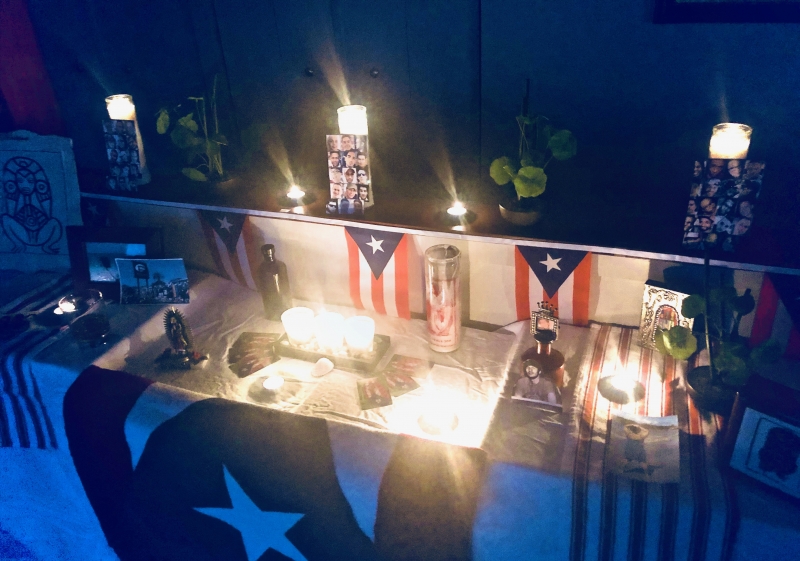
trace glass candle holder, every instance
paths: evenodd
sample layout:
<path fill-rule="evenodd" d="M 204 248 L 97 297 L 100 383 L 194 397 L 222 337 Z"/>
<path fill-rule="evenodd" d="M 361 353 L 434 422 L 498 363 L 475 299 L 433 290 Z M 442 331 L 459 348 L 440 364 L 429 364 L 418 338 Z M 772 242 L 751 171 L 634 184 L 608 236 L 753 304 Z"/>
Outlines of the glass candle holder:
<path fill-rule="evenodd" d="M 344 318 L 341 314 L 333 312 L 323 312 L 314 318 L 313 327 L 313 332 L 319 347 L 333 351 L 337 351 L 343 346 L 344 334 L 344 326 L 345 322 Z"/>
<path fill-rule="evenodd" d="M 338 108 L 338 116 L 339 130 L 340 134 L 368 135 L 368 128 L 366 107 L 361 105 L 351 105 Z"/>
<path fill-rule="evenodd" d="M 372 349 L 375 331 L 375 323 L 372 318 L 365 316 L 357 316 L 346 319 L 344 326 L 344 335 L 347 346 L 350 351 L 359 352 L 368 352 Z"/>
<path fill-rule="evenodd" d="M 105 302 L 102 297 L 102 293 L 95 289 L 85 289 L 60 299 L 58 309 L 62 310 L 64 317 L 70 317 L 70 332 L 79 343 L 88 345 L 93 347 L 98 344 L 103 344 L 110 332 L 110 323 L 105 308 Z"/>
<path fill-rule="evenodd" d="M 304 307 L 294 307 L 282 313 L 281 320 L 289 341 L 294 345 L 302 345 L 307 343 L 313 338 L 313 332 L 314 312 L 310 308 Z"/>
<path fill-rule="evenodd" d="M 454 351 L 459 347 L 461 332 L 460 260 L 460 251 L 457 247 L 450 245 L 437 245 L 429 248 L 425 253 L 426 266 L 425 270 L 428 336 L 430 349 L 439 352 L 449 352 Z"/>
<path fill-rule="evenodd" d="M 709 146 L 709 157 L 716 159 L 743 159 L 747 157 L 752 132 L 752 128 L 744 124 L 732 123 L 722 123 L 715 126 L 712 131 L 712 135 Z"/>

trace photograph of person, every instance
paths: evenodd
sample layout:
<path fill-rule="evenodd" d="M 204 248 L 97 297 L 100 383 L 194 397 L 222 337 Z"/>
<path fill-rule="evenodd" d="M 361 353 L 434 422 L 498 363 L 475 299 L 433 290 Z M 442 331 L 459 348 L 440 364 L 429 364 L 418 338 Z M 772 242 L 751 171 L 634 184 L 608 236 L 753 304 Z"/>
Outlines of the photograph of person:
<path fill-rule="evenodd" d="M 720 187 L 721 181 L 718 179 L 711 179 L 707 181 L 703 194 L 703 196 L 708 197 L 715 197 Z"/>
<path fill-rule="evenodd" d="M 338 151 L 332 151 L 334 152 L 329 152 L 328 156 L 329 168 L 340 168 L 340 155 Z"/>
<path fill-rule="evenodd" d="M 749 229 L 751 225 L 751 220 L 748 218 L 741 218 L 735 223 L 732 234 L 734 236 L 740 236 L 746 233 Z"/>
<path fill-rule="evenodd" d="M 343 191 L 342 188 L 342 184 L 338 183 L 331 182 L 330 188 L 331 198 L 334 199 L 338 199 L 342 198 Z"/>
<path fill-rule="evenodd" d="M 369 166 L 366 152 L 358 152 L 356 164 L 358 168 L 363 169 L 365 169 Z"/>
<path fill-rule="evenodd" d="M 690 192 L 690 197 L 694 198 L 695 197 L 699 197 L 701 193 L 702 187 L 702 183 L 693 183 Z"/>
<path fill-rule="evenodd" d="M 358 191 L 356 185 L 352 183 L 348 183 L 346 186 L 344 195 L 346 200 L 353 200 L 357 198 Z"/>
<path fill-rule="evenodd" d="M 727 162 L 727 166 L 728 174 L 733 178 L 740 178 L 742 171 L 742 165 L 740 160 L 730 160 Z"/>
<path fill-rule="evenodd" d="M 725 215 L 729 215 L 733 209 L 736 203 L 733 199 L 720 199 L 718 202 L 718 214 Z"/>
<path fill-rule="evenodd" d="M 752 220 L 753 216 L 753 202 L 749 199 L 744 199 L 739 202 L 738 209 L 738 214 L 742 217 L 747 218 Z"/>
<path fill-rule="evenodd" d="M 357 152 L 354 148 L 343 152 L 344 158 L 344 167 L 349 168 L 354 168 L 356 163 Z"/>
<path fill-rule="evenodd" d="M 716 213 L 717 208 L 716 203 L 714 199 L 708 198 L 703 198 L 700 202 L 700 208 L 702 213 L 713 217 Z"/>
<path fill-rule="evenodd" d="M 765 167 L 765 162 L 749 160 L 745 164 L 745 168 L 744 179 L 754 181 L 761 182 L 761 174 Z"/>
<path fill-rule="evenodd" d="M 364 185 L 360 185 L 358 189 L 359 194 L 359 198 L 361 201 L 368 202 L 368 190 L 369 190 L 368 186 Z"/>
<path fill-rule="evenodd" d="M 326 205 L 326 214 L 331 215 L 339 214 L 338 213 L 338 199 L 331 199 Z"/>
<path fill-rule="evenodd" d="M 368 172 L 363 169 L 358 169 L 356 173 L 357 183 L 360 185 L 365 185 L 369 184 L 369 179 Z"/>
<path fill-rule="evenodd" d="M 343 177 L 342 172 L 340 168 L 329 168 L 329 181 L 337 183 L 343 183 Z"/>
<path fill-rule="evenodd" d="M 699 161 L 694 161 L 693 178 L 697 178 L 701 177 L 703 168 L 701 162 Z"/>
<path fill-rule="evenodd" d="M 561 408 L 561 393 L 555 383 L 544 374 L 542 369 L 537 361 L 530 359 L 524 362 L 522 366 L 523 374 L 515 384 L 512 399 L 515 399 L 539 403 L 554 407 Z"/>
<path fill-rule="evenodd" d="M 368 136 L 364 135 L 355 135 L 355 149 L 361 152 L 367 153 L 367 148 Z"/>
<path fill-rule="evenodd" d="M 686 216 L 685 219 L 684 232 L 687 232 L 691 230 L 694 224 L 695 218 L 692 216 Z"/>
<path fill-rule="evenodd" d="M 707 176 L 710 178 L 721 178 L 725 169 L 725 161 L 721 159 L 710 159 L 707 164 Z"/>
<path fill-rule="evenodd" d="M 728 218 L 724 216 L 716 216 L 714 222 L 714 230 L 719 233 L 731 234 L 733 227 L 732 222 Z"/>
<path fill-rule="evenodd" d="M 336 151 L 340 151 L 340 137 L 337 135 L 327 135 L 327 146 L 328 152 Z"/>
<path fill-rule="evenodd" d="M 687 211 L 687 215 L 690 216 L 695 216 L 697 213 L 698 208 L 697 205 L 697 201 L 694 199 L 690 199 L 688 204 Z"/>
<path fill-rule="evenodd" d="M 699 229 L 700 228 L 700 233 L 707 234 L 712 231 L 713 221 L 713 217 L 708 215 L 703 215 L 698 218 Z"/>
<path fill-rule="evenodd" d="M 344 179 L 344 183 L 355 183 L 356 179 L 356 172 L 355 168 L 347 168 L 343 170 Z"/>
<path fill-rule="evenodd" d="M 355 140 L 353 135 L 341 135 L 340 145 L 341 151 L 345 152 L 351 150 L 355 149 Z"/>

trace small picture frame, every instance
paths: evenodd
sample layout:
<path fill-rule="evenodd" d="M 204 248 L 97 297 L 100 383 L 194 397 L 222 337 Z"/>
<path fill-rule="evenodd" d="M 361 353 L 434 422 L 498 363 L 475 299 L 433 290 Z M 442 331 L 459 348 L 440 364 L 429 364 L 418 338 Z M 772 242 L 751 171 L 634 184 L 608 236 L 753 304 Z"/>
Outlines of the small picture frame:
<path fill-rule="evenodd" d="M 539 309 L 531 312 L 531 319 L 530 332 L 538 341 L 549 342 L 553 342 L 558 338 L 559 324 L 559 320 L 557 316 L 557 308 L 546 302 L 538 302 Z"/>
<path fill-rule="evenodd" d="M 107 300 L 118 300 L 120 292 L 119 274 L 115 263 L 116 258 L 137 257 L 160 258 L 164 253 L 163 233 L 161 229 L 151 228 L 94 228 L 78 226 L 68 226 L 66 230 L 73 283 L 76 290 L 91 288 L 99 290 Z"/>
<path fill-rule="evenodd" d="M 791 497 L 793 502 L 800 505 L 800 391 L 766 379 L 754 374 L 742 391 L 737 395 L 731 415 L 723 447 L 724 458 L 732 469 Z"/>
<path fill-rule="evenodd" d="M 639 345 L 645 348 L 656 349 L 655 338 L 657 331 L 667 330 L 675 326 L 681 326 L 692 330 L 694 319 L 685 318 L 681 313 L 683 300 L 690 295 L 668 289 L 653 281 L 646 281 L 645 286 L 639 330 Z"/>

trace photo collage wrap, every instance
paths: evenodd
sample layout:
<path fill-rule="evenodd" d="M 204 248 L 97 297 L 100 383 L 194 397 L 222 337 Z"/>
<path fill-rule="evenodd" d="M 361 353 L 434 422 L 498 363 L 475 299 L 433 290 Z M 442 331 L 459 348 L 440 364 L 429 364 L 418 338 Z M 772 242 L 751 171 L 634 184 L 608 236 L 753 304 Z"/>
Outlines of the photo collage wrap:
<path fill-rule="evenodd" d="M 141 177 L 139 153 L 136 135 L 135 124 L 134 120 L 104 120 L 103 124 L 106 153 L 109 164 L 110 173 L 106 180 L 106 186 L 113 191 L 137 191 Z"/>
<path fill-rule="evenodd" d="M 737 159 L 710 159 L 702 163 L 698 160 L 694 164 L 692 184 L 684 226 L 683 246 L 692 249 L 702 249 L 720 246 L 726 251 L 733 251 L 742 237 L 750 230 L 754 216 L 755 205 L 760 193 L 765 165 L 764 161 Z"/>
<path fill-rule="evenodd" d="M 330 198 L 326 208 L 326 214 L 357 215 L 363 214 L 365 209 L 374 204 L 372 189 L 367 135 L 327 135 L 327 153 L 330 188 Z"/>

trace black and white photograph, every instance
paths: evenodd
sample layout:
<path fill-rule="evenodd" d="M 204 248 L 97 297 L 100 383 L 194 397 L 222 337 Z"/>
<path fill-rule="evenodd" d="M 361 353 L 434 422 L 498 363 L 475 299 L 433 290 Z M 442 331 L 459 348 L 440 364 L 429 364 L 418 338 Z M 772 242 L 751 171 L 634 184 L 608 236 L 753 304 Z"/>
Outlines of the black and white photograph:
<path fill-rule="evenodd" d="M 328 172 L 330 184 L 330 200 L 344 201 L 343 200 L 360 201 L 360 205 L 344 204 L 328 205 L 325 211 L 329 214 L 358 214 L 374 204 L 372 189 L 370 157 L 368 146 L 368 137 L 364 135 L 349 135 L 327 135 L 327 146 Z"/>
<path fill-rule="evenodd" d="M 94 282 L 116 282 L 120 279 L 115 258 L 128 257 L 143 257 L 147 254 L 146 245 L 142 243 L 89 242 L 88 242 L 85 245 L 89 271 L 89 281 Z"/>
<path fill-rule="evenodd" d="M 731 467 L 757 480 L 794 497 L 800 498 L 800 427 L 791 424 L 751 408 L 745 408 L 730 462 Z"/>
<path fill-rule="evenodd" d="M 120 284 L 120 304 L 146 304 L 189 303 L 189 283 L 183 259 L 118 259 L 116 261 L 119 272 Z"/>
<path fill-rule="evenodd" d="M 695 161 L 692 174 L 690 194 L 684 223 L 683 246 L 692 249 L 719 247 L 726 251 L 734 251 L 743 236 L 749 231 L 753 221 L 756 202 L 760 193 L 765 165 L 764 161 L 735 159 L 728 160 L 718 159 L 710 159 L 703 162 Z"/>
<path fill-rule="evenodd" d="M 135 122 L 131 120 L 104 120 L 103 124 L 106 152 L 109 168 L 109 174 L 106 180 L 106 186 L 113 191 L 138 191 L 138 186 L 141 179 L 140 158 L 136 137 Z"/>
<path fill-rule="evenodd" d="M 545 406 L 554 410 L 562 410 L 562 397 L 561 392 L 553 379 L 546 374 L 541 364 L 534 359 L 530 359 L 522 363 L 522 374 L 514 384 L 512 399 Z"/>
<path fill-rule="evenodd" d="M 667 483 L 680 481 L 680 451 L 678 418 L 674 415 L 662 417 L 644 417 L 621 411 L 612 414 L 611 430 L 608 436 L 606 470 L 623 477 L 651 483 Z"/>

